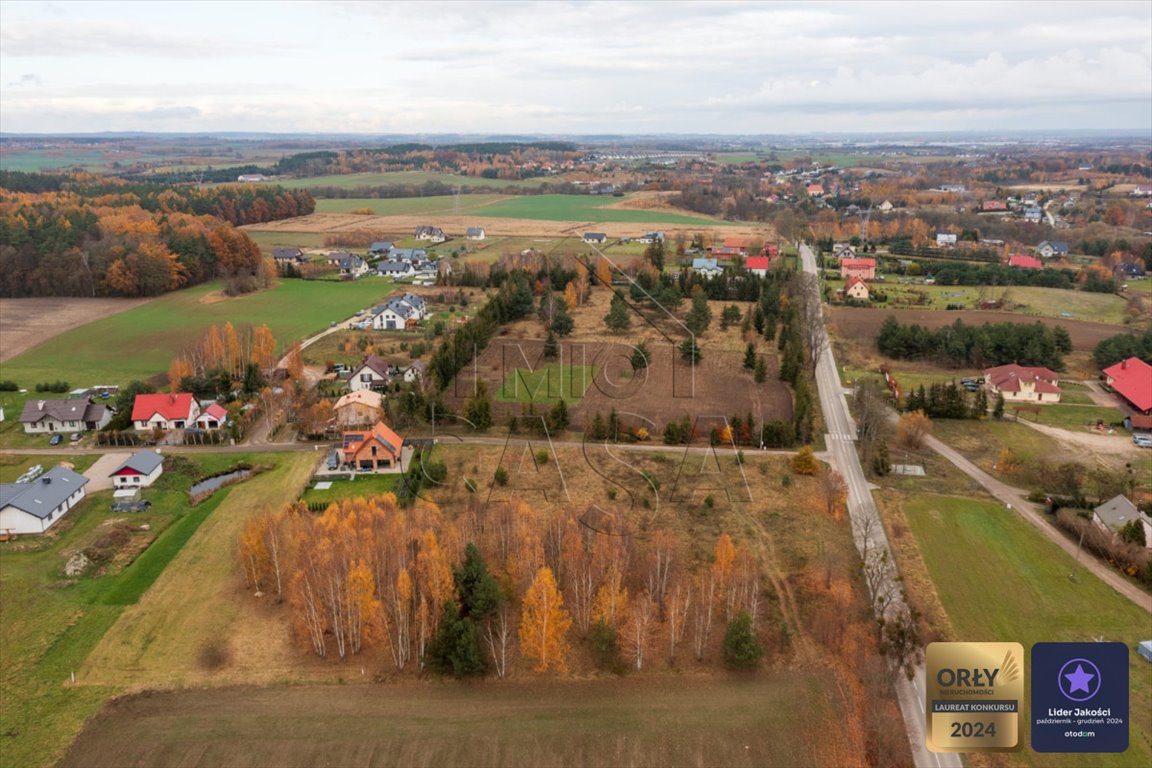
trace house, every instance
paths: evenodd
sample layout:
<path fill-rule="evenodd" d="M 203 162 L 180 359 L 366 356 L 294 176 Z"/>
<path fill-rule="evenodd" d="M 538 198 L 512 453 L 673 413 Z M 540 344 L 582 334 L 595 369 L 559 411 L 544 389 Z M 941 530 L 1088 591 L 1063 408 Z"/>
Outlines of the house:
<path fill-rule="evenodd" d="M 847 279 L 854 276 L 866 280 L 871 280 L 875 279 L 876 260 L 872 258 L 842 258 L 840 262 L 840 274 L 843 279 Z"/>
<path fill-rule="evenodd" d="M 1131 196 L 1138 197 L 1147 197 L 1152 196 L 1152 186 L 1146 185 L 1138 185 L 1132 190 Z"/>
<path fill-rule="evenodd" d="M 851 258 L 855 258 L 856 254 L 854 248 L 850 244 L 844 243 L 833 244 L 832 254 L 834 258 L 838 259 Z"/>
<path fill-rule="evenodd" d="M 45 532 L 85 497 L 85 486 L 89 481 L 84 476 L 64 467 L 55 467 L 39 477 L 23 483 L 0 483 L 0 532 L 7 535 L 41 533 Z"/>
<path fill-rule="evenodd" d="M 403 440 L 394 431 L 381 421 L 376 423 L 370 432 L 345 432 L 343 436 L 343 447 L 344 463 L 358 469 L 370 470 L 394 467 L 400 463 Z"/>
<path fill-rule="evenodd" d="M 401 374 L 405 382 L 410 383 L 414 383 L 423 379 L 426 374 L 426 365 L 421 361 L 415 361 L 407 367 L 401 370 Z"/>
<path fill-rule="evenodd" d="M 191 393 L 172 393 L 170 394 L 140 394 L 135 397 L 132 415 L 132 421 L 136 430 L 143 431 L 158 429 L 168 430 L 185 428 L 192 425 L 200 414 L 200 406 Z"/>
<path fill-rule="evenodd" d="M 336 423 L 344 427 L 372 424 L 378 422 L 383 414 L 383 394 L 367 389 L 361 389 L 347 393 L 336 401 L 334 408 Z"/>
<path fill-rule="evenodd" d="M 1060 241 L 1042 241 L 1036 248 L 1036 253 L 1042 258 L 1065 257 L 1069 254 L 1069 243 Z"/>
<path fill-rule="evenodd" d="M 878 207 L 877 205 L 877 210 L 883 213 L 887 213 L 891 212 L 894 208 L 893 204 L 889 201 L 885 199 Z"/>
<path fill-rule="evenodd" d="M 957 235 L 949 233 L 937 233 L 936 238 L 936 243 L 937 247 L 951 247 L 957 245 Z"/>
<path fill-rule="evenodd" d="M 1093 523 L 1104 530 L 1118 535 L 1124 527 L 1134 520 L 1139 521 L 1144 529 L 1145 547 L 1152 548 L 1152 518 L 1140 511 L 1133 502 L 1123 495 L 1119 495 L 1093 509 Z"/>
<path fill-rule="evenodd" d="M 703 277 L 709 279 L 719 276 L 723 274 L 723 269 L 718 264 L 716 259 L 712 258 L 695 258 L 692 262 L 692 269 Z"/>
<path fill-rule="evenodd" d="M 360 390 L 383 390 L 390 381 L 390 367 L 386 360 L 374 354 L 366 357 L 359 367 L 353 370 L 348 379 L 350 390 L 354 392 Z"/>
<path fill-rule="evenodd" d="M 300 248 L 286 247 L 277 247 L 272 250 L 273 261 L 278 264 L 292 263 L 297 264 L 308 262 L 308 257 L 305 256 Z"/>
<path fill-rule="evenodd" d="M 1017 254 L 1010 257 L 1008 264 L 1011 267 L 1015 267 L 1025 269 L 1043 269 L 1043 265 L 1037 258 L 1030 256 Z"/>
<path fill-rule="evenodd" d="M 389 253 L 390 260 L 405 261 L 419 261 L 427 258 L 427 250 L 419 248 L 397 248 L 393 247 Z"/>
<path fill-rule="evenodd" d="M 868 286 L 864 280 L 856 276 L 850 276 L 844 290 L 844 294 L 846 298 L 854 299 L 860 301 L 870 301 L 870 292 Z"/>
<path fill-rule="evenodd" d="M 341 261 L 352 257 L 354 255 L 346 251 L 332 251 L 327 255 L 326 260 L 329 265 L 334 266 L 338 266 Z"/>
<path fill-rule="evenodd" d="M 1059 374 L 1043 367 L 1026 367 L 1013 364 L 1008 364 L 989 369 L 984 372 L 986 385 L 992 394 L 1002 394 L 1006 401 L 1044 403 L 1060 403 L 1061 393 L 1059 386 Z"/>
<path fill-rule="evenodd" d="M 652 231 L 647 233 L 636 239 L 636 242 L 642 244 L 652 244 L 658 242 L 664 243 L 665 238 L 664 231 Z"/>
<path fill-rule="evenodd" d="M 1142 265 L 1126 262 L 1122 262 L 1114 268 L 1114 274 L 1121 279 L 1142 277 L 1145 273 Z"/>
<path fill-rule="evenodd" d="M 740 258 L 746 255 L 742 248 L 726 246 L 713 246 L 710 250 L 712 257 L 716 259 L 725 258 Z"/>
<path fill-rule="evenodd" d="M 780 257 L 780 245 L 773 243 L 765 243 L 762 247 L 760 256 L 766 256 L 772 261 Z"/>
<path fill-rule="evenodd" d="M 146 449 L 134 454 L 110 474 L 115 488 L 142 488 L 151 486 L 162 474 L 164 457 L 155 451 Z"/>
<path fill-rule="evenodd" d="M 419 240 L 423 240 L 435 243 L 445 242 L 447 238 L 441 228 L 428 225 L 420 225 L 415 228 L 415 238 Z"/>
<path fill-rule="evenodd" d="M 86 398 L 58 400 L 29 400 L 25 404 L 19 420 L 23 425 L 24 431 L 29 434 L 48 434 L 58 432 L 77 432 L 100 429 L 107 425 L 111 418 L 111 412 L 104 404 L 93 404 Z"/>
<path fill-rule="evenodd" d="M 966 192 L 966 188 L 964 185 L 956 184 L 941 184 L 938 191 L 949 193 L 962 193 Z"/>
<path fill-rule="evenodd" d="M 380 275 L 396 278 L 400 278 L 412 275 L 417 271 L 410 261 L 401 261 L 389 260 L 379 264 L 377 270 Z"/>
<path fill-rule="evenodd" d="M 1034 206 L 1024 208 L 1023 217 L 1026 222 L 1039 223 L 1043 216 L 1043 212 L 1041 208 Z"/>
<path fill-rule="evenodd" d="M 355 280 L 367 273 L 369 269 L 367 262 L 360 256 L 349 255 L 339 260 L 336 265 L 339 268 L 342 279 L 349 280 Z"/>
<path fill-rule="evenodd" d="M 822 185 L 817 183 L 807 185 L 806 189 L 806 193 L 812 197 L 825 195 L 825 191 Z"/>
<path fill-rule="evenodd" d="M 401 330 L 415 325 L 426 318 L 429 313 L 426 301 L 413 293 L 406 293 L 373 308 L 371 321 L 372 327 L 378 330 Z"/>
<path fill-rule="evenodd" d="M 607 241 L 607 236 L 605 233 L 591 232 L 585 232 L 582 237 L 583 242 L 587 244 L 593 244 L 598 245 L 603 244 Z"/>
<path fill-rule="evenodd" d="M 237 177 L 237 182 L 244 183 L 256 183 L 264 181 L 266 177 L 262 174 L 242 174 Z"/>
<path fill-rule="evenodd" d="M 1005 212 L 1009 209 L 1006 202 L 998 200 L 988 200 L 982 202 L 980 208 L 981 212 Z"/>
<path fill-rule="evenodd" d="M 1152 367 L 1137 357 L 1131 357 L 1101 371 L 1106 382 L 1125 402 L 1141 414 L 1147 415 L 1152 414 Z"/>
<path fill-rule="evenodd" d="M 771 260 L 769 256 L 764 255 L 760 256 L 750 256 L 746 257 L 744 267 L 750 272 L 758 276 L 762 277 L 766 276 L 767 272 L 770 267 Z"/>
<path fill-rule="evenodd" d="M 390 241 L 374 241 L 369 248 L 369 254 L 375 256 L 383 256 L 388 254 L 393 248 L 395 244 Z"/>
<path fill-rule="evenodd" d="M 195 420 L 195 426 L 201 429 L 210 430 L 215 430 L 220 428 L 226 424 L 228 417 L 227 411 L 223 406 L 216 402 L 211 402 L 201 413 Z"/>
<path fill-rule="evenodd" d="M 466 231 L 466 237 L 468 240 L 481 241 L 486 238 L 485 230 L 480 227 L 469 227 Z"/>

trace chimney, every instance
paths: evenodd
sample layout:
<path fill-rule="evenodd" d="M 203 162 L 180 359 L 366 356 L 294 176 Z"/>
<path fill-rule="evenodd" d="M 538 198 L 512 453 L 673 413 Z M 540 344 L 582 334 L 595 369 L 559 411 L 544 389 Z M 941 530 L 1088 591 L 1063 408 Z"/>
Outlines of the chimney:
<path fill-rule="evenodd" d="M 45 403 L 45 401 L 40 399 L 37 403 L 37 408 L 39 411 L 43 411 Z"/>
<path fill-rule="evenodd" d="M 169 396 L 170 400 L 170 404 L 174 404 L 176 400 L 176 395 L 177 394 L 173 393 Z"/>
<path fill-rule="evenodd" d="M 1129 360 L 1125 359 L 1121 362 L 1121 368 L 1122 370 L 1126 370 L 1128 361 Z"/>

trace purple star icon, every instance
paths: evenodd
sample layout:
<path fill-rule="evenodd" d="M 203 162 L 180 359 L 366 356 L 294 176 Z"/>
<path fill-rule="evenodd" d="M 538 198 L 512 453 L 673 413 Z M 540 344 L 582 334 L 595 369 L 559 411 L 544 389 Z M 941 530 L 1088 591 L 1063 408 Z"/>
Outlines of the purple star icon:
<path fill-rule="evenodd" d="M 1064 675 L 1065 678 L 1069 680 L 1070 684 L 1069 692 L 1073 693 L 1077 691 L 1089 692 L 1088 684 L 1096 675 L 1085 672 L 1082 665 L 1078 664 L 1074 672 Z"/>
<path fill-rule="evenodd" d="M 1099 693 L 1101 681 L 1099 669 L 1094 663 L 1086 659 L 1078 658 L 1067 661 L 1061 668 L 1058 677 L 1058 683 L 1061 693 L 1070 700 L 1080 702 L 1089 700 Z M 1068 672 L 1074 664 L 1075 668 Z"/>

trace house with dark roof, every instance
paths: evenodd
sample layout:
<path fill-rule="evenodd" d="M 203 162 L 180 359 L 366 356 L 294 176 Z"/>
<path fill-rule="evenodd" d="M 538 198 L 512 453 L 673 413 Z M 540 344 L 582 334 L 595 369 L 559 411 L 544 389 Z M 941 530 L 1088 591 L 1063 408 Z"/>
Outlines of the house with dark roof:
<path fill-rule="evenodd" d="M 1144 415 L 1152 414 L 1152 366 L 1137 357 L 1131 357 L 1101 371 L 1106 382 L 1119 397 L 1129 406 Z"/>
<path fill-rule="evenodd" d="M 484 229 L 480 227 L 470 227 L 466 229 L 466 238 L 469 240 L 480 241 L 486 239 L 486 234 Z"/>
<path fill-rule="evenodd" d="M 85 497 L 85 486 L 89 481 L 84 476 L 64 467 L 55 467 L 37 478 L 21 483 L 0 483 L 0 534 L 10 535 L 44 533 Z"/>
<path fill-rule="evenodd" d="M 605 233 L 593 232 L 585 232 L 582 237 L 583 242 L 587 244 L 597 244 L 597 245 L 605 243 L 607 239 L 607 235 Z"/>
<path fill-rule="evenodd" d="M 380 275 L 396 278 L 408 277 L 414 274 L 416 270 L 413 266 L 412 262 L 406 261 L 389 260 L 379 264 L 377 270 Z"/>
<path fill-rule="evenodd" d="M 162 474 L 164 457 L 152 450 L 142 450 L 123 462 L 119 467 L 110 474 L 115 488 L 142 488 L 150 486 Z"/>
<path fill-rule="evenodd" d="M 140 394 L 135 397 L 132 415 L 133 426 L 138 431 L 183 429 L 192 426 L 201 412 L 199 404 L 191 393 L 172 393 L 170 394 Z"/>
<path fill-rule="evenodd" d="M 427 257 L 427 253 L 426 249 L 418 248 L 394 248 L 389 253 L 390 260 L 403 261 L 419 261 L 423 260 Z"/>
<path fill-rule="evenodd" d="M 1001 394 L 1006 401 L 1038 403 L 1059 403 L 1061 398 L 1061 391 L 1059 387 L 1059 374 L 1044 367 L 1027 367 L 1014 364 L 1008 364 L 985 370 L 985 382 L 991 394 Z"/>
<path fill-rule="evenodd" d="M 340 271 L 341 278 L 347 280 L 355 280 L 367 273 L 369 270 L 368 264 L 362 257 L 353 255 L 347 255 L 337 261 L 336 265 Z"/>
<path fill-rule="evenodd" d="M 93 404 L 87 397 L 61 400 L 29 400 L 25 404 L 19 420 L 28 434 L 49 434 L 59 432 L 77 432 L 100 429 L 107 425 L 111 418 L 111 411 L 104 404 Z"/>
<path fill-rule="evenodd" d="M 387 255 L 394 248 L 394 243 L 390 241 L 374 241 L 369 248 L 369 254 L 376 256 L 380 256 Z"/>
<path fill-rule="evenodd" d="M 649 231 L 636 239 L 636 242 L 642 244 L 652 244 L 658 242 L 664 242 L 665 238 L 665 235 L 663 231 Z"/>
<path fill-rule="evenodd" d="M 1036 254 L 1042 258 L 1064 257 L 1068 255 L 1069 251 L 1069 243 L 1061 241 L 1042 241 L 1036 248 Z"/>
<path fill-rule="evenodd" d="M 1093 521 L 1096 525 L 1104 530 L 1114 534 L 1120 534 L 1121 530 L 1133 521 L 1137 521 L 1144 528 L 1145 547 L 1152 547 L 1152 518 L 1140 511 L 1133 502 L 1123 495 L 1119 495 L 1093 509 Z"/>
<path fill-rule="evenodd" d="M 365 389 L 380 391 L 387 386 L 391 378 L 390 366 L 385 359 L 374 354 L 367 356 L 359 366 L 350 373 L 348 380 L 350 392 Z"/>
<path fill-rule="evenodd" d="M 278 247 L 273 249 L 272 255 L 275 262 L 279 264 L 288 263 L 303 263 L 308 261 L 308 257 L 305 256 L 300 248 L 290 247 Z"/>
<path fill-rule="evenodd" d="M 435 243 L 444 242 L 447 238 L 441 228 L 429 225 L 420 225 L 415 228 L 415 238 L 419 240 L 424 240 Z"/>

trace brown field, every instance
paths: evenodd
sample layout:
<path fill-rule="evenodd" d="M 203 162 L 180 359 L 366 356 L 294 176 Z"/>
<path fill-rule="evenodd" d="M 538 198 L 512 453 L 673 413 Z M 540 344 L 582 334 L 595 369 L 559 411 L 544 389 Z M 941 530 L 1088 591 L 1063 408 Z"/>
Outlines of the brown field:
<path fill-rule="evenodd" d="M 1099 342 L 1124 332 L 1124 327 L 1120 326 L 1072 319 L 1052 318 L 1003 312 L 947 312 L 911 309 L 883 309 L 836 307 L 826 307 L 827 316 L 834 335 L 852 339 L 875 339 L 883 322 L 888 315 L 895 315 L 898 321 L 905 324 L 916 323 L 926 328 L 935 329 L 951 325 L 958 319 L 972 325 L 1007 322 L 1018 323 L 1032 323 L 1038 321 L 1050 326 L 1062 326 L 1068 331 L 1074 350 L 1090 352 Z"/>
<path fill-rule="evenodd" d="M 98 319 L 120 313 L 145 303 L 152 299 L 78 298 L 53 297 L 49 298 L 0 298 L 0 362 L 6 361 L 59 334 Z"/>
<path fill-rule="evenodd" d="M 821 757 L 822 727 L 837 727 L 824 692 L 835 687 L 835 681 L 785 671 L 753 677 L 702 681 L 681 678 L 657 681 L 610 680 L 564 683 L 394 686 L 364 685 L 195 690 L 134 696 L 112 701 L 84 730 L 60 765 L 68 767 L 212 765 L 289 766 L 351 765 L 370 766 L 581 766 L 666 765 L 789 766 L 827 764 Z"/>

